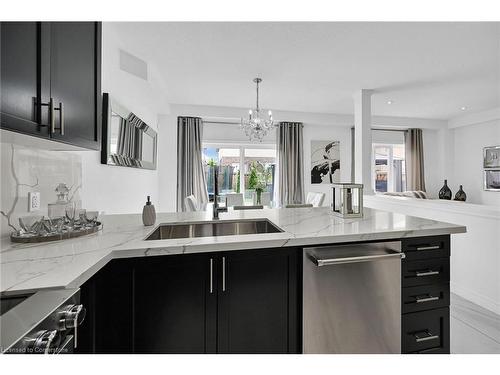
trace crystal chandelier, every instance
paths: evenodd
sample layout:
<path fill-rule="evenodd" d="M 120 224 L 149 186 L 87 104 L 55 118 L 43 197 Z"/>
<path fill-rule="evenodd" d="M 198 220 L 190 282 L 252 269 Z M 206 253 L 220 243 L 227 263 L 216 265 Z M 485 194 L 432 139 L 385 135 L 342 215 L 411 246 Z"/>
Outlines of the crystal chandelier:
<path fill-rule="evenodd" d="M 250 141 L 257 140 L 262 143 L 262 140 L 275 125 L 272 118 L 272 113 L 269 109 L 267 119 L 261 118 L 261 110 L 259 106 L 259 85 L 262 80 L 261 78 L 256 78 L 252 81 L 256 83 L 256 108 L 249 111 L 248 119 L 242 118 L 240 126 L 245 132 Z"/>

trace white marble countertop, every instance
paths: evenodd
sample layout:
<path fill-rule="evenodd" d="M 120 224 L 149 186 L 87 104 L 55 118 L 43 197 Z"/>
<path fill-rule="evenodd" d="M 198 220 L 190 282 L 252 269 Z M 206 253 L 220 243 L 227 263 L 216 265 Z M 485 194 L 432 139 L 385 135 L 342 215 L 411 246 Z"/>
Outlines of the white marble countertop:
<path fill-rule="evenodd" d="M 156 225 L 151 227 L 143 227 L 141 215 L 108 215 L 102 218 L 103 230 L 96 234 L 68 240 L 38 244 L 13 244 L 7 239 L 2 240 L 0 255 L 0 292 L 5 295 L 51 288 L 75 288 L 81 285 L 112 259 L 119 258 L 237 250 L 291 246 L 299 246 L 424 236 L 446 234 L 465 233 L 466 227 L 384 211 L 371 209 L 366 209 L 363 219 L 341 219 L 334 216 L 328 207 L 316 208 L 275 209 L 232 211 L 220 214 L 220 220 L 255 218 L 266 218 L 285 231 L 281 233 L 259 234 L 147 241 L 143 240 L 161 223 L 211 220 L 211 212 L 173 213 L 158 214 Z"/>

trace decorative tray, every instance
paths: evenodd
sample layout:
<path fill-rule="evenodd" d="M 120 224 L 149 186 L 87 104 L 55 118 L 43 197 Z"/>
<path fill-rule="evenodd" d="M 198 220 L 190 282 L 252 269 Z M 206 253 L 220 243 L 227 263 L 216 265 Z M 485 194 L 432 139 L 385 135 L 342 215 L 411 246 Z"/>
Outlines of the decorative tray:
<path fill-rule="evenodd" d="M 20 243 L 40 243 L 45 242 L 62 240 L 67 239 L 74 238 L 95 233 L 102 229 L 102 225 L 101 222 L 96 221 L 92 227 L 87 226 L 80 228 L 73 228 L 70 230 L 66 230 L 59 232 L 46 233 L 39 235 L 35 234 L 27 233 L 20 234 L 16 232 L 11 233 L 10 240 L 11 238 L 11 242 Z"/>

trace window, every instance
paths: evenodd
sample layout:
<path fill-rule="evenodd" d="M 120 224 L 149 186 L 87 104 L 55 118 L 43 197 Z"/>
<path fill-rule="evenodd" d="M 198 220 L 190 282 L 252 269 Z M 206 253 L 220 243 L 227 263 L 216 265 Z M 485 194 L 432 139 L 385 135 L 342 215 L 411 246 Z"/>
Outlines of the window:
<path fill-rule="evenodd" d="M 381 144 L 377 143 L 373 145 L 373 166 L 372 173 L 374 184 L 374 190 L 377 192 L 400 192 L 406 190 L 405 150 L 404 144 Z"/>
<path fill-rule="evenodd" d="M 244 172 L 244 193 L 245 201 L 252 201 L 255 188 L 260 185 L 265 192 L 269 192 L 271 197 L 273 197 L 274 189 L 274 183 L 276 160 L 276 152 L 275 148 L 263 148 L 259 149 L 245 148 L 244 153 L 243 167 Z"/>
<path fill-rule="evenodd" d="M 254 191 L 256 187 L 261 187 L 265 192 L 269 192 L 272 200 L 275 187 L 276 155 L 276 150 L 274 145 L 264 146 L 260 147 L 237 144 L 227 145 L 220 145 L 207 143 L 203 145 L 203 155 L 207 185 L 210 200 L 213 200 L 213 191 L 214 181 L 213 172 L 210 166 L 213 161 L 220 166 L 219 173 L 219 194 L 222 196 L 228 193 L 244 193 L 245 204 L 253 204 Z"/>

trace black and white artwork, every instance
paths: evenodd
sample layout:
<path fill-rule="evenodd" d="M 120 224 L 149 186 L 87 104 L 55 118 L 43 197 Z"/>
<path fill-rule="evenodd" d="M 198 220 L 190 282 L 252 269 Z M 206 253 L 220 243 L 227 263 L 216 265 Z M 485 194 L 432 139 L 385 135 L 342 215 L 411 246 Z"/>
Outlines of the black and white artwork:
<path fill-rule="evenodd" d="M 491 147 L 488 147 L 484 148 L 484 168 L 500 168 L 500 146 L 495 146 Z"/>
<path fill-rule="evenodd" d="M 323 141 L 311 140 L 311 184 L 330 184 L 336 182 L 340 182 L 340 141 Z"/>
<path fill-rule="evenodd" d="M 500 170 L 485 170 L 484 173 L 484 189 L 490 191 L 500 191 Z"/>

